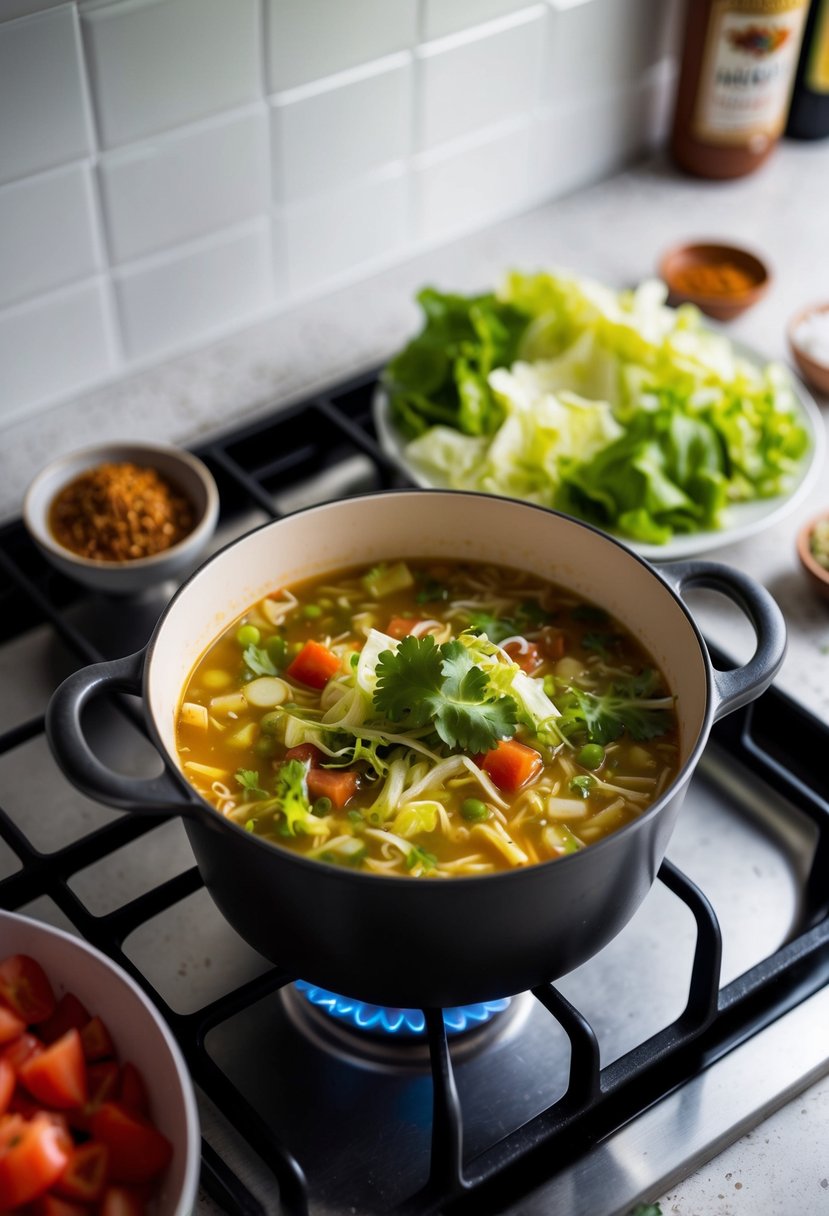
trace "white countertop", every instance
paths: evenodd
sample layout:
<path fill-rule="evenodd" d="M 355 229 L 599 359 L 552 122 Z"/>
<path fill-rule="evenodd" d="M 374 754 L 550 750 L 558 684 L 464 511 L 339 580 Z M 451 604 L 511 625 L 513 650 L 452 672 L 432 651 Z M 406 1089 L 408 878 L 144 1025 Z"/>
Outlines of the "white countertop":
<path fill-rule="evenodd" d="M 629 285 L 653 274 L 661 251 L 678 239 L 728 237 L 756 249 L 770 262 L 775 280 L 766 298 L 729 326 L 729 333 L 771 358 L 787 359 L 785 323 L 804 303 L 829 298 L 829 227 L 825 217 L 829 192 L 829 142 L 810 145 L 784 144 L 759 173 L 732 183 L 710 183 L 680 177 L 661 161 L 638 165 L 612 179 L 418 257 L 187 354 L 12 425 L 4 430 L 0 447 L 0 517 L 17 516 L 27 482 L 51 457 L 105 438 L 153 438 L 190 444 L 304 395 L 309 390 L 383 361 L 419 324 L 413 293 L 427 281 L 456 291 L 486 288 L 509 266 L 559 265 L 614 283 Z M 663 1216 L 772 1216 L 789 1212 L 829 1213 L 829 1079 L 824 1078 L 661 1200 Z M 825 469 L 817 487 L 786 519 L 752 539 L 717 550 L 713 557 L 753 574 L 774 594 L 786 616 L 791 643 L 778 684 L 829 722 L 829 606 L 813 594 L 799 568 L 793 541 L 799 525 L 829 503 L 829 478 Z M 700 602 L 703 626 L 731 650 L 743 652 L 746 633 L 709 601 Z M 829 424 L 829 401 L 822 399 L 823 422 Z"/>

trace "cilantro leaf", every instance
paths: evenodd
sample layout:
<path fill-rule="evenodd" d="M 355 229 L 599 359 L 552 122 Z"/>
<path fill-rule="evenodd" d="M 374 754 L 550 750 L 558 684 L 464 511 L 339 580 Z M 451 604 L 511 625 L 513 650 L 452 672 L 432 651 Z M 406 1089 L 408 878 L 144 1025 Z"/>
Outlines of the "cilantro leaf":
<path fill-rule="evenodd" d="M 572 777 L 569 783 L 570 790 L 584 798 L 588 797 L 592 789 L 596 784 L 596 778 L 591 775 L 585 774 Z"/>
<path fill-rule="evenodd" d="M 576 717 L 581 717 L 591 741 L 605 745 L 619 738 L 625 730 L 637 741 L 646 741 L 665 733 L 670 725 L 670 718 L 666 710 L 670 697 L 651 698 L 657 682 L 656 673 L 648 669 L 639 675 L 615 682 L 605 694 L 595 694 L 573 687 L 571 693 L 577 707 Z M 568 716 L 573 717 L 572 705 Z"/>
<path fill-rule="evenodd" d="M 260 676 L 264 675 L 275 676 L 278 672 L 267 650 L 263 647 L 248 645 L 243 652 L 243 660 L 247 668 L 255 675 Z"/>
<path fill-rule="evenodd" d="M 242 789 L 245 801 L 255 801 L 268 798 L 272 796 L 261 786 L 258 772 L 254 770 L 238 769 L 234 775 L 235 779 Z"/>
<path fill-rule="evenodd" d="M 431 634 L 421 638 L 405 637 L 396 652 L 384 651 L 379 657 L 376 670 L 377 681 L 373 705 L 390 720 L 407 728 L 416 728 L 431 724 L 442 741 L 450 748 L 473 752 L 487 751 L 498 739 L 513 735 L 517 719 L 517 708 L 513 697 L 493 694 L 488 675 L 475 664 L 464 646 L 456 641 L 437 646 Z"/>

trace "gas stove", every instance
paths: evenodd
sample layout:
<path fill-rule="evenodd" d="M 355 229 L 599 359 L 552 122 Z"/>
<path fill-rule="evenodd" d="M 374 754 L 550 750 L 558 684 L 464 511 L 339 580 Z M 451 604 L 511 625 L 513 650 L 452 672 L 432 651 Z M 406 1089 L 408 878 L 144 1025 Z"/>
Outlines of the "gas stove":
<path fill-rule="evenodd" d="M 224 922 L 203 887 L 180 822 L 111 811 L 87 800 L 68 785 L 51 759 L 43 732 L 43 712 L 55 684 L 78 665 L 131 652 L 146 642 L 173 586 L 130 600 L 109 600 L 87 593 L 46 565 L 16 520 L 0 530 L 0 669 L 6 694 L 0 706 L 0 904 L 76 931 L 126 967 L 156 1002 L 178 1038 L 198 1089 L 203 1131 L 201 1213 L 339 1216 L 566 1212 L 570 1216 L 623 1216 L 639 1201 L 654 1198 L 829 1067 L 829 893 L 823 880 L 829 859 L 829 806 L 820 767 L 829 745 L 828 727 L 777 688 L 715 727 L 655 886 L 630 924 L 603 952 L 568 976 L 517 997 L 460 1010 L 384 1010 L 315 988 L 256 955 Z M 404 483 L 377 445 L 370 409 L 376 378 L 369 374 L 221 436 L 197 450 L 219 482 L 223 513 L 214 546 L 297 507 Z M 130 697 L 93 706 L 89 734 L 102 758 L 119 770 L 146 776 L 159 766 Z"/>

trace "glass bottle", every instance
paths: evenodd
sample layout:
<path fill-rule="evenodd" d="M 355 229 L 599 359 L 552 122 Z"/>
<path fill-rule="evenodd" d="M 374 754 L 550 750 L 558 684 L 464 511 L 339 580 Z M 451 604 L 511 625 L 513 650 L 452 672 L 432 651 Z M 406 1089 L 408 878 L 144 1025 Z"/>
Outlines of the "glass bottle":
<path fill-rule="evenodd" d="M 729 178 L 751 173 L 769 156 L 785 125 L 805 19 L 808 0 L 688 0 L 683 55 L 671 143 L 672 156 L 681 168 L 705 178 Z"/>

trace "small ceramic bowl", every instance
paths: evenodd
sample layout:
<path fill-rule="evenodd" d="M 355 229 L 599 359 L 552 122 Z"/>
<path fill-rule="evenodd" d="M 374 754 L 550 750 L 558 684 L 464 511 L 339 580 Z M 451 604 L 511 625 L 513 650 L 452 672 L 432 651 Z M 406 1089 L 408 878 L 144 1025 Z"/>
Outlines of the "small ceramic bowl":
<path fill-rule="evenodd" d="M 78 938 L 39 921 L 0 910 L 0 959 L 19 953 L 33 957 L 43 966 L 57 998 L 71 991 L 93 1015 L 100 1015 L 113 1039 L 119 1061 L 135 1063 L 147 1085 L 153 1122 L 173 1144 L 173 1157 L 159 1184 L 153 1203 L 153 1216 L 191 1216 L 198 1191 L 201 1145 L 197 1105 L 186 1064 L 167 1025 L 135 982 L 104 954 Z"/>
<path fill-rule="evenodd" d="M 829 330 L 829 301 L 804 307 L 791 319 L 787 331 L 788 342 L 795 361 L 803 377 L 819 392 L 829 394 L 829 359 L 822 361 L 807 349 L 808 337 L 804 330 L 808 328 L 808 323 L 812 318 L 825 316 L 827 327 Z"/>
<path fill-rule="evenodd" d="M 708 242 L 679 244 L 670 249 L 662 256 L 659 267 L 660 275 L 668 287 L 670 304 L 693 303 L 708 316 L 721 321 L 731 320 L 756 303 L 767 291 L 771 277 L 768 268 L 756 255 L 742 248 L 728 244 Z M 722 284 L 722 290 L 709 288 L 708 281 L 715 279 Z M 737 290 L 728 290 L 728 284 L 737 279 Z"/>
<path fill-rule="evenodd" d="M 48 465 L 34 478 L 26 493 L 22 517 L 30 534 L 48 560 L 65 574 L 97 591 L 113 594 L 129 594 L 142 591 L 164 580 L 183 575 L 195 567 L 214 532 L 218 516 L 219 498 L 215 481 L 206 466 L 190 453 L 172 446 L 148 443 L 110 443 L 90 447 L 61 457 Z M 126 462 L 153 469 L 184 494 L 192 504 L 197 523 L 181 541 L 152 556 L 120 561 L 88 558 L 75 553 L 58 542 L 48 525 L 49 509 L 58 492 L 84 472 L 102 464 Z"/>
<path fill-rule="evenodd" d="M 818 524 L 823 524 L 829 526 L 829 509 L 817 517 L 812 519 L 802 527 L 797 536 L 797 552 L 803 568 L 813 588 L 829 602 L 829 570 L 818 562 L 811 550 L 811 540 L 813 531 Z"/>

